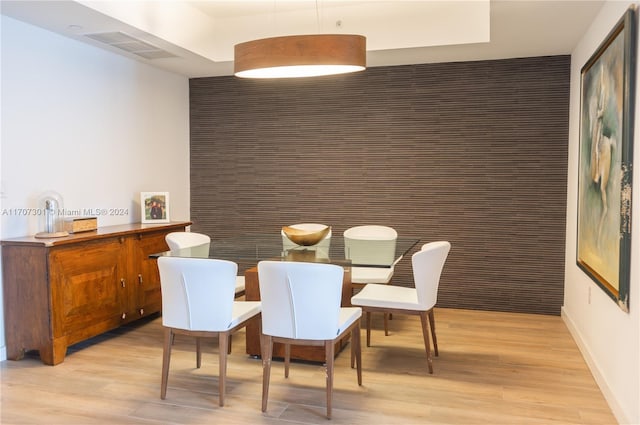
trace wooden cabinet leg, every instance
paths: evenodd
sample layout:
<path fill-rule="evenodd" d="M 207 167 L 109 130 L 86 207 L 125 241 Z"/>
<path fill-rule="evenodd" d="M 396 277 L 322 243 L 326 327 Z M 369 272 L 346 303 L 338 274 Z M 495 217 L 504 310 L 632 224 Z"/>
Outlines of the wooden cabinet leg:
<path fill-rule="evenodd" d="M 67 347 L 67 343 L 66 338 L 59 338 L 51 342 L 53 343 L 39 348 L 39 352 L 42 362 L 48 365 L 55 365 L 59 364 L 63 362 L 65 358 Z"/>
<path fill-rule="evenodd" d="M 19 360 L 23 359 L 25 354 L 25 350 L 23 349 L 17 349 L 7 344 L 7 359 L 12 360 Z"/>

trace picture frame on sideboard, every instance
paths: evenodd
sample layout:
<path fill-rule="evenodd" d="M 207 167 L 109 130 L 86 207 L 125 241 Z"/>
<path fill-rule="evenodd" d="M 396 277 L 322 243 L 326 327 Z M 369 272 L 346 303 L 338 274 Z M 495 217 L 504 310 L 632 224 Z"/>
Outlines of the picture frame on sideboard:
<path fill-rule="evenodd" d="M 169 223 L 170 219 L 170 213 L 169 192 L 141 192 L 140 196 L 141 216 L 141 222 L 146 224 L 153 223 Z"/>

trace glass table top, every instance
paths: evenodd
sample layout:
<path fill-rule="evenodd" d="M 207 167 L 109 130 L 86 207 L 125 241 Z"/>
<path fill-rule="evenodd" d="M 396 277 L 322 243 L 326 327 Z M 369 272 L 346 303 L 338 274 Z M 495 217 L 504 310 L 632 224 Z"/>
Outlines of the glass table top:
<path fill-rule="evenodd" d="M 159 253 L 150 256 L 156 258 L 162 256 L 207 258 L 223 259 L 238 262 L 256 263 L 263 260 L 275 260 L 317 262 L 322 262 L 363 267 L 390 267 L 419 243 L 420 239 L 416 237 L 399 237 L 394 241 L 372 241 L 366 240 L 348 241 L 345 248 L 345 241 L 343 237 L 333 237 L 324 240 L 313 246 L 298 246 L 291 243 L 287 238 L 277 234 L 248 234 L 226 238 L 212 239 L 209 244 Z"/>

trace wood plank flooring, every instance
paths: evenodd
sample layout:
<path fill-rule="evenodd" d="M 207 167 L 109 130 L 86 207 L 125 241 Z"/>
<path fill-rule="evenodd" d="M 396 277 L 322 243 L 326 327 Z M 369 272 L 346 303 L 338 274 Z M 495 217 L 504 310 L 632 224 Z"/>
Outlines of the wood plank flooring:
<path fill-rule="evenodd" d="M 616 424 L 615 419 L 560 317 L 447 309 L 435 309 L 440 356 L 434 359 L 434 375 L 428 374 L 419 321 L 416 317 L 395 315 L 390 323 L 391 335 L 384 337 L 381 317 L 375 317 L 371 348 L 363 347 L 363 387 L 358 387 L 355 370 L 349 368 L 349 347 L 337 357 L 332 424 Z M 326 424 L 324 367 L 319 364 L 293 362 L 289 379 L 283 378 L 283 362 L 273 362 L 268 411 L 261 413 L 261 362 L 244 354 L 244 333 L 237 333 L 233 340 L 233 354 L 229 357 L 226 405 L 220 409 L 217 403 L 217 340 L 205 343 L 202 369 L 195 369 L 195 344 L 191 338 L 177 336 L 174 346 L 166 401 L 159 398 L 162 344 L 161 318 L 155 318 L 99 336 L 70 348 L 63 364 L 45 367 L 34 354 L 20 361 L 0 362 L 0 423 L 8 424 Z"/>

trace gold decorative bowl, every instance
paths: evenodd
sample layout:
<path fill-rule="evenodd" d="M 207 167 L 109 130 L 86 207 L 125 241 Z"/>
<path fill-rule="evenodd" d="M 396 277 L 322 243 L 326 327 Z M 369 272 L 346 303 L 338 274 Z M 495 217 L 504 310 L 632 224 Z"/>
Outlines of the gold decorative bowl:
<path fill-rule="evenodd" d="M 321 241 L 328 234 L 331 229 L 331 226 L 326 226 L 322 229 L 313 231 L 286 226 L 282 226 L 282 232 L 286 235 L 289 240 L 298 245 L 306 246 L 310 246 L 315 245 Z"/>

